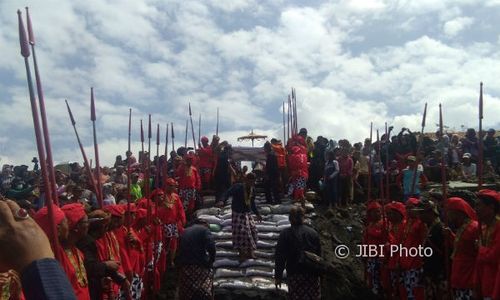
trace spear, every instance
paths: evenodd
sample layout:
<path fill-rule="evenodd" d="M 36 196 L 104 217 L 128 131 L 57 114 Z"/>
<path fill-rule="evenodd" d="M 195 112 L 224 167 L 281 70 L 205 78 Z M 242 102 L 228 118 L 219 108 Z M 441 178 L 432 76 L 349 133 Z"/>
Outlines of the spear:
<path fill-rule="evenodd" d="M 160 141 L 160 126 L 161 125 L 157 124 L 157 128 L 156 143 L 157 147 L 156 152 L 156 168 L 157 168 L 156 172 L 155 187 L 158 188 L 159 188 L 160 167 L 159 151 Z"/>
<path fill-rule="evenodd" d="M 419 160 L 419 156 L 423 143 L 424 133 L 426 118 L 427 107 L 427 103 L 425 103 L 421 126 L 421 133 L 419 137 L 419 144 L 417 149 L 414 173 L 413 176 L 410 196 L 413 196 L 415 191 L 416 182 L 418 171 Z"/>
<path fill-rule="evenodd" d="M 46 114 L 44 95 L 40 76 L 37 61 L 35 47 L 35 40 L 31 20 L 29 13 L 28 7 L 26 7 L 26 13 L 29 42 L 30 43 L 33 56 L 33 61 L 35 74 L 35 78 L 40 109 L 40 112 L 42 124 L 43 135 L 45 143 L 46 158 L 48 174 L 52 193 L 55 204 L 58 204 L 58 198 L 56 184 L 55 174 L 54 169 L 54 165 L 52 155 L 50 138 L 48 124 Z"/>
<path fill-rule="evenodd" d="M 184 148 L 188 149 L 187 148 L 187 144 L 188 134 L 188 121 L 186 118 L 185 134 Z"/>
<path fill-rule="evenodd" d="M 47 201 L 48 216 L 50 220 L 50 238 L 55 250 L 59 249 L 59 244 L 56 225 L 54 221 L 53 202 L 53 196 L 49 179 L 45 157 L 43 140 L 37 106 L 35 98 L 34 90 L 28 58 L 30 56 L 30 52 L 20 9 L 18 12 L 19 33 L 21 54 L 24 58 L 27 76 L 27 82 L 29 90 L 29 94 L 33 120 L 38 154 L 39 156 L 41 171 L 45 189 L 45 194 Z M 56 258 L 59 259 L 58 251 L 55 251 Z"/>
<path fill-rule="evenodd" d="M 141 118 L 140 123 L 140 133 L 141 145 L 142 161 L 143 163 L 144 157 L 143 159 L 144 155 L 144 141 L 145 141 L 144 137 L 143 122 Z"/>
<path fill-rule="evenodd" d="M 387 121 L 386 123 L 385 121 L 385 155 L 386 159 L 385 168 L 386 174 L 385 178 L 386 182 L 385 190 L 386 188 L 385 197 L 386 202 L 390 202 L 390 189 L 389 182 L 390 184 L 389 171 L 389 148 L 390 142 L 389 144 L 390 138 L 389 140 L 390 131 L 388 131 Z"/>
<path fill-rule="evenodd" d="M 377 159 L 379 176 L 379 197 L 381 200 L 384 199 L 384 193 L 383 184 L 383 180 L 384 180 L 382 171 L 381 152 L 381 142 L 379 136 L 379 130 L 377 129 L 376 133 L 377 139 L 378 155 Z"/>
<path fill-rule="evenodd" d="M 189 115 L 191 127 L 193 143 L 194 147 L 194 150 L 196 150 L 196 144 L 194 128 L 193 123 L 192 117 L 192 113 L 190 103 L 189 104 Z"/>
<path fill-rule="evenodd" d="M 198 145 L 202 146 L 201 145 L 201 114 L 199 114 L 198 125 Z"/>
<path fill-rule="evenodd" d="M 96 184 L 93 173 L 91 172 L 91 168 L 86 154 L 83 146 L 80 139 L 78 132 L 76 128 L 76 123 L 74 119 L 73 115 L 67 100 L 65 100 L 69 116 L 77 139 L 84 162 L 84 166 L 87 172 L 87 176 L 88 176 L 93 188 L 97 196 L 97 190 L 95 184 Z"/>
<path fill-rule="evenodd" d="M 216 136 L 218 136 L 219 130 L 219 109 L 217 106 L 217 114 L 216 129 Z"/>
<path fill-rule="evenodd" d="M 166 125 L 165 140 L 164 156 L 165 160 L 164 159 L 165 166 L 164 177 L 165 179 L 168 178 L 168 154 L 169 136 L 169 124 L 167 123 Z"/>
<path fill-rule="evenodd" d="M 292 94 L 293 104 L 294 122 L 294 126 L 295 134 L 299 133 L 298 132 L 298 125 L 297 108 L 297 104 L 296 93 L 294 88 L 292 88 Z"/>
<path fill-rule="evenodd" d="M 480 86 L 479 108 L 479 139 L 478 146 L 479 150 L 478 157 L 478 188 L 481 189 L 483 184 L 483 151 L 484 151 L 482 123 L 483 115 L 483 84 L 481 81 Z"/>
<path fill-rule="evenodd" d="M 175 151 L 175 141 L 174 126 L 172 121 L 171 123 L 171 131 L 172 147 L 172 151 Z"/>
<path fill-rule="evenodd" d="M 370 125 L 370 139 L 369 137 L 370 143 L 368 157 L 368 166 L 369 164 L 368 173 L 368 187 L 367 194 L 368 192 L 367 201 L 369 201 L 371 197 L 372 179 L 372 173 L 371 154 L 372 140 L 373 126 L 373 122 L 371 122 Z"/>
<path fill-rule="evenodd" d="M 288 140 L 291 136 L 290 133 L 291 125 L 290 127 L 291 121 L 291 112 L 290 110 L 291 106 L 291 102 L 290 95 L 288 95 L 288 99 L 287 114 L 287 132 Z M 293 136 L 293 133 L 292 134 Z"/>
<path fill-rule="evenodd" d="M 127 225 L 127 229 L 130 230 L 131 222 L 132 224 L 130 210 L 131 212 L 131 195 L 130 191 L 131 181 L 131 164 L 130 159 L 127 159 L 127 210 L 128 214 Z M 131 120 L 132 110 L 133 109 L 129 108 L 129 112 L 128 133 L 128 145 L 127 152 L 131 154 Z M 141 121 L 141 130 L 142 128 L 142 119 Z"/>
<path fill-rule="evenodd" d="M 96 119 L 95 104 L 93 87 L 91 87 L 91 118 L 93 129 L 94 150 L 95 154 L 96 174 L 96 189 L 97 187 L 96 193 L 98 204 L 101 209 L 103 206 L 102 188 L 101 185 L 100 166 L 98 146 L 96 131 L 96 127 L 95 123 Z"/>
<path fill-rule="evenodd" d="M 285 103 L 283 100 L 282 108 L 283 112 L 282 110 L 283 120 L 283 144 L 286 145 L 286 133 L 285 116 Z"/>
<path fill-rule="evenodd" d="M 148 131 L 148 149 L 146 157 L 145 155 L 146 161 L 146 184 L 145 188 L 146 196 L 149 200 L 150 192 L 150 166 L 151 140 L 152 136 L 151 123 L 151 114 L 149 114 Z"/>

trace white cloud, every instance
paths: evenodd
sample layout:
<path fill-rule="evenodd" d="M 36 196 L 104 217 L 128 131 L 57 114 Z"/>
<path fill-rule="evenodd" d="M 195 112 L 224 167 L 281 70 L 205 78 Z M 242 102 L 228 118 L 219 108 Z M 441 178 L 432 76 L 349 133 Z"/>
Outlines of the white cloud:
<path fill-rule="evenodd" d="M 459 17 L 446 22 L 444 23 L 443 29 L 444 33 L 448 36 L 453 37 L 459 34 L 460 32 L 469 27 L 474 23 L 474 19 L 469 17 Z"/>

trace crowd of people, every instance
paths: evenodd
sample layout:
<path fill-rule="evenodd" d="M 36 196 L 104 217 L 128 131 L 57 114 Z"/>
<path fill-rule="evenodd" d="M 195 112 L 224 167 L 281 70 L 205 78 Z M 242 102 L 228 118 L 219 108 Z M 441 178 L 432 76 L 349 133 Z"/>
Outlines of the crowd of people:
<path fill-rule="evenodd" d="M 319 198 L 322 205 L 332 208 L 358 202 L 367 202 L 367 224 L 364 243 L 376 245 L 402 244 L 413 247 L 430 244 L 436 250 L 430 262 L 426 259 L 390 258 L 386 264 L 381 256 L 367 260 L 368 284 L 376 294 L 396 299 L 403 295 L 408 299 L 421 299 L 422 294 L 442 295 L 441 282 L 447 281 L 444 263 L 446 254 L 452 258 L 450 285 L 458 299 L 466 299 L 480 285 L 483 297 L 494 299 L 500 280 L 497 273 L 500 242 L 500 224 L 498 220 L 499 194 L 493 191 L 480 192 L 475 214 L 470 204 L 461 199 L 448 199 L 449 204 L 420 199 L 420 189 L 430 181 L 440 182 L 443 168 L 448 179 L 475 180 L 480 162 L 479 143 L 483 145 L 483 178 L 495 179 L 499 173 L 500 142 L 491 128 L 481 142 L 473 129 L 469 129 L 464 138 L 450 134 L 420 137 L 406 128 L 390 138 L 392 128 L 377 141 L 368 140 L 352 144 L 347 140 L 332 141 L 320 136 L 314 142 L 303 127 L 298 133 L 286 141 L 272 139 L 264 145 L 265 163 L 254 163 L 252 172 L 231 159 L 232 145 L 214 136 L 211 142 L 204 136 L 196 150 L 184 147 L 152 159 L 147 152 L 140 152 L 137 160 L 129 150 L 124 158 L 117 156 L 114 166 L 100 168 L 100 178 L 92 180 L 86 167 L 72 162 L 66 170 L 55 170 L 57 201 L 50 211 L 47 207 L 37 159 L 33 159 L 34 167 L 3 165 L 0 176 L 1 186 L 0 195 L 11 200 L 7 202 L 14 220 L 23 223 L 33 219 L 50 238 L 54 221 L 58 240 L 51 240 L 51 248 L 71 285 L 71 291 L 47 289 L 55 282 L 31 282 L 39 276 L 33 269 L 54 269 L 52 263 L 34 265 L 32 269 L 12 265 L 1 274 L 2 297 L 36 299 L 39 292 L 49 295 L 75 294 L 77 299 L 147 299 L 158 293 L 165 271 L 175 265 L 179 271 L 179 299 L 211 299 L 213 294 L 211 265 L 214 261 L 216 249 L 207 224 L 195 217 L 195 211 L 204 206 L 203 195 L 214 193 L 217 207 L 223 207 L 231 196 L 233 246 L 239 253 L 240 261 L 255 257 L 257 234 L 255 222 L 262 220 L 254 201 L 256 182 L 262 183 L 268 204 L 280 204 L 282 197 L 289 197 L 303 206 L 307 199 Z M 282 232 L 276 250 L 276 284 L 281 284 L 281 272 L 286 268 L 291 299 L 319 299 L 319 277 L 305 274 L 296 263 L 300 251 L 307 250 L 320 255 L 319 237 L 313 229 L 304 227 L 302 209 L 294 208 L 289 216 L 293 229 Z M 102 192 L 96 192 L 97 180 L 102 187 Z M 445 225 L 440 220 L 446 210 Z M 426 288 L 418 278 L 425 278 Z"/>

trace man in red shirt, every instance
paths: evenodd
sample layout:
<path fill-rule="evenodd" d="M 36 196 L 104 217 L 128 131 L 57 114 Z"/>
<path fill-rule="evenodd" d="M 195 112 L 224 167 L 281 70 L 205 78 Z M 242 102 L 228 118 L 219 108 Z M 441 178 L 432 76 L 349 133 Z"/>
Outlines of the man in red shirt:
<path fill-rule="evenodd" d="M 478 218 L 482 225 L 481 236 L 479 242 L 479 249 L 476 267 L 477 274 L 476 279 L 476 286 L 480 287 L 479 295 L 485 299 L 500 299 L 499 290 L 495 295 L 495 284 L 499 286 L 500 242 L 500 194 L 492 190 L 482 190 L 477 193 L 479 200 L 476 210 Z"/>
<path fill-rule="evenodd" d="M 194 154 L 187 154 L 185 157 L 185 163 L 180 165 L 177 169 L 176 174 L 177 179 L 178 177 L 179 189 L 179 195 L 183 203 L 184 209 L 189 219 L 195 208 L 197 194 L 201 188 L 201 182 L 199 174 L 197 169 L 192 165 L 194 157 Z"/>
<path fill-rule="evenodd" d="M 211 186 L 212 175 L 215 164 L 215 159 L 214 152 L 212 146 L 208 143 L 209 141 L 207 137 L 203 136 L 201 139 L 201 144 L 197 152 L 199 158 L 199 162 L 198 166 L 201 179 L 202 186 L 204 190 L 209 189 Z"/>
<path fill-rule="evenodd" d="M 403 279 L 406 292 L 406 299 L 424 299 L 423 276 L 423 257 L 419 255 L 412 255 L 410 251 L 406 251 L 403 249 L 417 248 L 424 245 L 427 234 L 427 229 L 424 223 L 419 219 L 419 215 L 416 209 L 420 201 L 416 198 L 409 198 L 406 203 L 406 210 L 408 217 L 404 230 L 402 238 L 402 247 L 403 251 L 400 251 L 400 267 L 402 271 Z"/>
<path fill-rule="evenodd" d="M 344 206 L 352 202 L 353 186 L 352 187 L 353 181 L 353 161 L 347 149 L 340 149 L 340 157 L 338 158 L 339 168 L 340 173 L 339 174 L 339 187 L 340 203 Z"/>
<path fill-rule="evenodd" d="M 448 229 L 447 232 L 450 238 L 454 241 L 454 245 L 452 255 L 451 276 L 450 283 L 455 299 L 473 299 L 475 267 L 478 251 L 477 245 L 479 237 L 479 229 L 476 215 L 473 209 L 463 198 L 453 197 L 447 200 L 446 207 L 448 211 L 448 220 L 450 225 L 458 230 L 454 233 Z"/>

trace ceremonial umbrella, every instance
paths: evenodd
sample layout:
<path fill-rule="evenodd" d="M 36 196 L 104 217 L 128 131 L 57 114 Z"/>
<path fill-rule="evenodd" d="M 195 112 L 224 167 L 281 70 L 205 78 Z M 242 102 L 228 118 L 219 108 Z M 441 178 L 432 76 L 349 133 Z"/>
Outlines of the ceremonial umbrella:
<path fill-rule="evenodd" d="M 252 144 L 252 147 L 254 147 L 254 140 L 259 140 L 268 138 L 267 137 L 266 135 L 262 135 L 254 134 L 253 129 L 252 129 L 251 133 L 248 134 L 248 135 L 240 137 L 238 137 L 237 141 L 247 140 L 251 140 Z"/>

